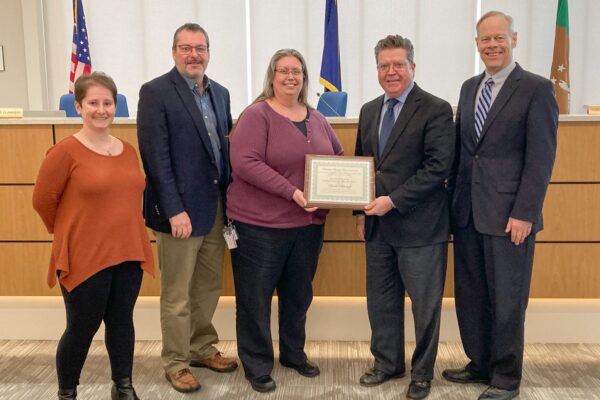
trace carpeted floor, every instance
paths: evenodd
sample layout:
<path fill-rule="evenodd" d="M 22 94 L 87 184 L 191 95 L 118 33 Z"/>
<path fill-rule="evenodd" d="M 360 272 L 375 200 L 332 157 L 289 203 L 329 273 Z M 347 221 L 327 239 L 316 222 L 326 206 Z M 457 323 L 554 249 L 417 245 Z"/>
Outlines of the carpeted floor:
<path fill-rule="evenodd" d="M 267 394 L 254 393 L 245 379 L 241 369 L 229 374 L 218 374 L 205 369 L 192 369 L 202 384 L 201 391 L 189 394 L 175 392 L 166 381 L 160 365 L 160 342 L 154 341 L 137 342 L 133 378 L 135 389 L 142 400 L 169 399 L 259 399 L 264 400 L 283 399 L 287 400 L 304 399 L 404 399 L 410 378 L 396 379 L 374 388 L 363 388 L 357 384 L 362 373 L 372 365 L 368 342 L 309 342 L 306 348 L 309 358 L 319 364 L 322 374 L 315 378 L 306 378 L 276 363 L 273 374 L 278 386 L 275 392 Z M 524 374 L 519 400 L 551 400 L 600 399 L 600 344 L 531 344 L 526 346 Z M 5 341 L 0 341 L 0 400 L 55 399 L 57 388 L 54 361 L 56 341 Z M 486 385 L 460 385 L 447 382 L 441 378 L 441 370 L 463 366 L 466 361 L 460 343 L 442 343 L 440 346 L 430 400 L 476 399 Z M 94 342 L 83 371 L 79 388 L 79 399 L 90 400 L 110 399 L 110 368 L 103 342 Z M 230 341 L 219 344 L 219 349 L 229 356 L 236 356 L 235 342 Z M 411 354 L 415 344 L 408 343 L 407 354 Z"/>

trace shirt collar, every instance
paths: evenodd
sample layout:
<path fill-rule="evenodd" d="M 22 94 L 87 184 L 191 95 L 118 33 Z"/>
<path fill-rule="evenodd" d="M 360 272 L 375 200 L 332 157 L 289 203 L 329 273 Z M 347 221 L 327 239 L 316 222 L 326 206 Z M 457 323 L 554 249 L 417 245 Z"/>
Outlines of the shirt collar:
<path fill-rule="evenodd" d="M 398 103 L 404 104 L 406 100 L 406 99 L 415 85 L 414 81 L 412 81 L 409 85 L 400 96 L 396 97 L 396 99 L 400 102 Z M 384 105 L 391 97 L 386 94 L 384 96 Z"/>
<path fill-rule="evenodd" d="M 195 90 L 196 81 L 188 77 L 181 74 L 180 74 L 183 78 L 191 90 Z M 204 75 L 202 83 L 203 85 L 205 90 L 207 90 L 210 86 L 210 79 L 205 75 Z"/>
<path fill-rule="evenodd" d="M 491 75 L 486 71 L 485 74 L 483 81 L 485 82 L 486 81 L 491 77 L 496 85 L 505 81 L 509 75 L 514 69 L 516 66 L 516 64 L 513 60 L 512 62 L 502 69 L 495 74 Z"/>

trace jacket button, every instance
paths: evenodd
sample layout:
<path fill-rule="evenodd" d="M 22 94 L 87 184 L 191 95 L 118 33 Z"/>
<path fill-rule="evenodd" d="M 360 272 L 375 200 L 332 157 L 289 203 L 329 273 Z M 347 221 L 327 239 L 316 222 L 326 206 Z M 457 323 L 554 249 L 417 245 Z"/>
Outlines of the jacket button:
<path fill-rule="evenodd" d="M 218 180 L 216 179 L 214 179 L 213 182 L 216 186 L 218 184 Z"/>
<path fill-rule="evenodd" d="M 479 156 L 477 155 L 474 156 L 475 159 L 479 159 Z"/>
<path fill-rule="evenodd" d="M 377 175 L 380 175 L 381 173 L 380 169 L 379 171 L 378 169 L 376 172 Z"/>

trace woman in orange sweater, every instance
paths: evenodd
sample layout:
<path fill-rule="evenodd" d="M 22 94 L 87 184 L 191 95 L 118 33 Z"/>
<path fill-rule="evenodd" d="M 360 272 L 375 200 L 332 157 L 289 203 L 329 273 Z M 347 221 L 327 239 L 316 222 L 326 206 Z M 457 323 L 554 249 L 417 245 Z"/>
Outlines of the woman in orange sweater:
<path fill-rule="evenodd" d="M 103 320 L 105 325 L 105 342 L 109 356 L 114 384 L 111 391 L 112 399 L 139 399 L 131 383 L 134 345 L 133 309 L 140 290 L 143 271 L 154 274 L 154 265 L 149 239 L 142 219 L 141 204 L 144 182 L 135 150 L 132 146 L 110 135 L 110 129 L 115 114 L 117 89 L 112 79 L 104 74 L 97 72 L 79 77 L 75 84 L 75 106 L 84 121 L 80 131 L 58 143 L 49 150 L 41 166 L 33 194 L 33 206 L 54 238 L 47 283 L 53 288 L 58 279 L 66 307 L 67 327 L 58 344 L 56 362 L 59 385 L 58 399 L 76 399 L 79 379 L 91 342 Z"/>

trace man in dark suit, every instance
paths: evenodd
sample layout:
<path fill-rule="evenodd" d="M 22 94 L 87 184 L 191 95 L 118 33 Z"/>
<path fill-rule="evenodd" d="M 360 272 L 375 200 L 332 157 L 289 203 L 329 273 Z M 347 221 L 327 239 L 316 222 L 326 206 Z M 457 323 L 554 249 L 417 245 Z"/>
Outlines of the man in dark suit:
<path fill-rule="evenodd" d="M 163 349 L 161 356 L 167 379 L 177 391 L 188 392 L 200 389 L 200 385 L 188 367 L 205 367 L 220 372 L 233 371 L 237 366 L 236 360 L 224 358 L 214 346 L 218 341 L 218 335 L 212 324 L 212 318 L 221 292 L 224 249 L 223 229 L 225 191 L 230 178 L 227 136 L 232 126 L 229 91 L 205 75 L 210 56 L 208 34 L 198 24 L 187 23 L 176 30 L 171 51 L 176 66 L 169 72 L 143 85 L 140 91 L 137 119 L 139 145 L 147 180 L 144 201 L 144 214 L 147 226 L 156 233 L 161 274 L 161 294 L 160 305 Z"/>
<path fill-rule="evenodd" d="M 364 215 L 357 215 L 357 229 L 359 237 L 366 241 L 367 271 L 367 295 L 368 313 L 372 331 L 371 350 L 375 358 L 374 367 L 359 379 L 362 386 L 373 386 L 405 374 L 404 353 L 404 300 L 406 291 L 411 299 L 415 323 L 416 347 L 412 360 L 411 381 L 407 394 L 407 398 L 420 399 L 429 395 L 439 337 L 441 304 L 444 285 L 449 233 L 449 202 L 445 185 L 454 157 L 455 136 L 453 131 L 451 106 L 446 102 L 426 92 L 414 83 L 415 66 L 413 45 L 409 39 L 391 35 L 379 41 L 375 48 L 379 82 L 385 93 L 364 105 L 360 112 L 355 154 L 359 156 L 374 156 L 376 161 L 376 199 L 364 208 Z"/>
<path fill-rule="evenodd" d="M 486 68 L 484 73 L 467 80 L 462 86 L 456 119 L 457 149 L 456 165 L 449 183 L 453 196 L 451 209 L 454 239 L 456 309 L 463 345 L 470 362 L 463 368 L 443 371 L 443 375 L 447 380 L 460 383 L 486 383 L 490 385 L 478 399 L 512 399 L 518 395 L 522 371 L 525 311 L 528 301 L 536 233 L 542 229 L 542 206 L 555 160 L 558 111 L 551 81 L 526 71 L 513 61 L 512 52 L 517 43 L 517 35 L 514 31 L 512 18 L 500 12 L 494 11 L 483 15 L 477 24 L 477 47 Z"/>

